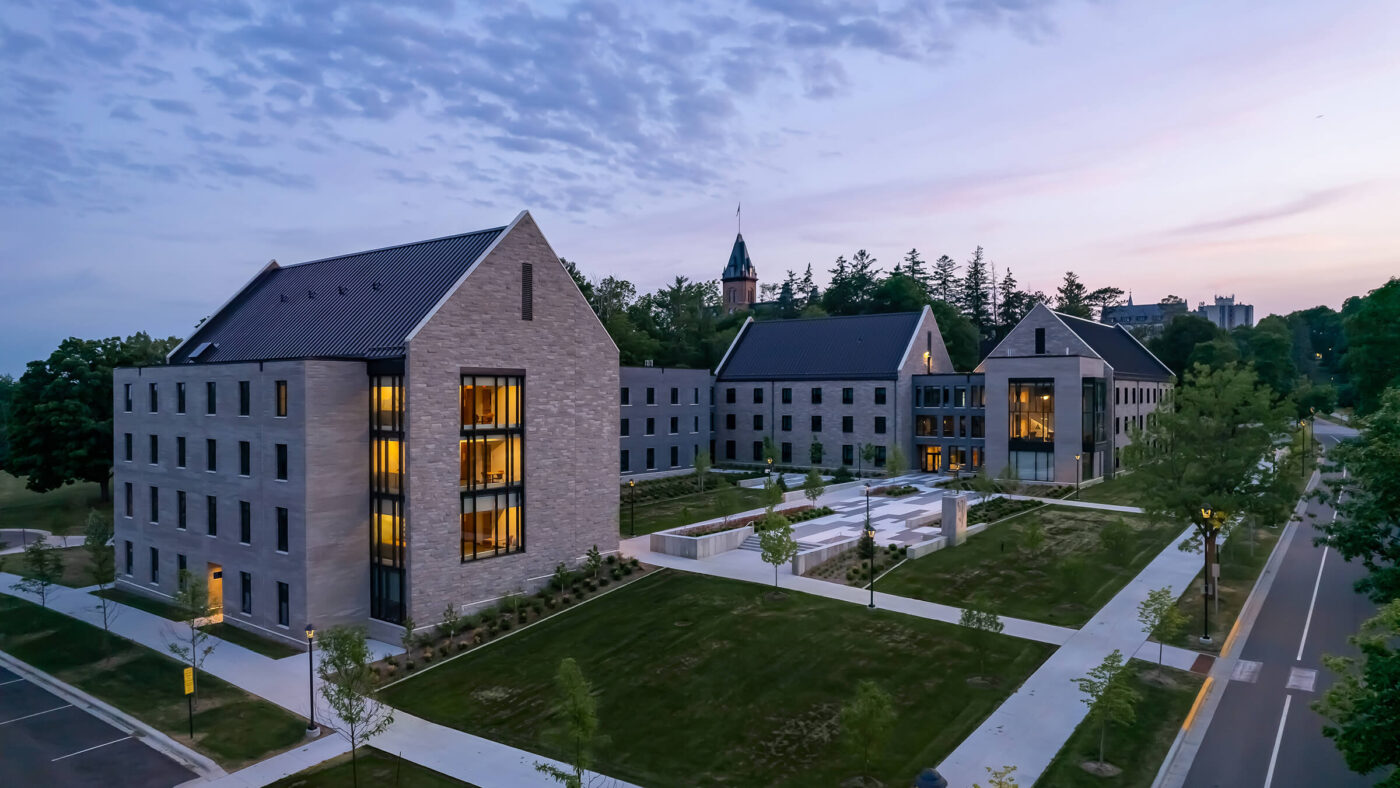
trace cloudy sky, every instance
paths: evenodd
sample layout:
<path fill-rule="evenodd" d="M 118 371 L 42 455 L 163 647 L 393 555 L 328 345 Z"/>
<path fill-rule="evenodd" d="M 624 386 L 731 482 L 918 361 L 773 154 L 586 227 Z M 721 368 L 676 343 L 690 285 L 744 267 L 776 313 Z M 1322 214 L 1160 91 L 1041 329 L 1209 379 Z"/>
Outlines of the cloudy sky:
<path fill-rule="evenodd" d="M 733 241 L 735 204 L 742 201 L 745 235 L 762 279 L 866 248 L 887 265 L 912 247 L 965 260 L 975 245 L 1029 288 L 1049 291 L 1067 268 L 1093 286 L 1115 284 L 1148 301 L 1172 292 L 1194 302 L 1233 292 L 1262 313 L 1329 304 L 1377 286 L 1400 268 L 1400 2 L 936 0 L 759 0 L 707 3 L 346 2 L 262 3 L 245 0 L 6 0 L 0 19 L 0 269 L 7 294 L 0 316 L 0 372 L 17 373 L 67 335 L 185 334 L 271 258 L 286 263 L 503 224 L 528 207 L 557 249 L 593 275 L 620 274 L 649 290 L 676 276 L 717 278 Z"/>

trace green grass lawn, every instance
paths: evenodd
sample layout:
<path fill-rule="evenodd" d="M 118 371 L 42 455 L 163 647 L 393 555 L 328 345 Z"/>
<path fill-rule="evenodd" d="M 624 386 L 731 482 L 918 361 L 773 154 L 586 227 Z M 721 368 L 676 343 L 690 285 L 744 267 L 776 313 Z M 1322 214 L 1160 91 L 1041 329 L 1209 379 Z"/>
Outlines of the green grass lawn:
<path fill-rule="evenodd" d="M 0 522 L 7 528 L 25 527 L 48 531 L 55 534 L 79 534 L 83 532 L 88 511 L 93 508 L 111 514 L 112 502 L 101 502 L 99 486 L 92 483 L 70 484 L 46 493 L 38 493 L 25 489 L 25 480 L 0 471 Z"/>
<path fill-rule="evenodd" d="M 274 659 L 280 659 L 300 654 L 304 655 L 306 650 L 285 642 L 279 641 L 250 632 L 226 623 L 219 623 L 201 628 L 206 632 L 214 636 Z"/>
<path fill-rule="evenodd" d="M 1281 534 L 1281 528 L 1254 528 L 1251 546 L 1250 529 L 1241 527 L 1235 529 L 1221 546 L 1220 554 L 1219 604 L 1218 612 L 1214 600 L 1210 604 L 1210 619 L 1211 643 L 1201 643 L 1199 638 L 1203 630 L 1202 573 L 1197 573 L 1189 588 L 1183 589 L 1177 607 L 1188 616 L 1188 622 L 1176 645 L 1218 654 Z"/>
<path fill-rule="evenodd" d="M 175 621 L 181 620 L 176 606 L 171 602 L 160 599 L 151 598 L 141 594 L 125 590 L 119 587 L 114 587 L 102 592 L 92 592 L 96 596 L 101 596 L 107 599 Z"/>
<path fill-rule="evenodd" d="M 401 788 L 472 788 L 470 784 L 426 768 L 373 748 L 363 747 L 357 752 L 359 780 L 366 786 L 394 786 Z M 338 788 L 352 784 L 352 766 L 350 753 L 346 754 L 271 784 L 270 788 Z"/>
<path fill-rule="evenodd" d="M 89 555 L 83 546 L 67 548 L 55 548 L 63 563 L 63 573 L 59 583 L 65 586 L 79 588 L 94 584 L 91 568 L 91 561 Z M 27 577 L 32 574 L 26 567 L 23 554 L 10 554 L 0 558 L 0 571 Z M 110 573 L 106 580 L 111 581 Z"/>
<path fill-rule="evenodd" d="M 156 727 L 182 743 L 189 744 L 187 702 L 183 694 L 182 665 L 161 653 L 115 636 L 108 636 L 99 628 L 9 596 L 0 596 L 0 649 L 25 662 L 91 694 Z M 301 743 L 304 737 L 305 720 L 201 671 L 197 680 L 199 686 L 193 746 L 231 770 Z"/>
<path fill-rule="evenodd" d="M 1139 489 L 1142 477 L 1129 474 L 1119 474 L 1116 478 L 1090 486 L 1082 487 L 1079 494 L 1079 500 L 1093 502 L 1129 506 L 1140 506 Z"/>
<path fill-rule="evenodd" d="M 1172 543 L 1181 530 L 1173 525 L 1156 524 L 1144 516 L 1052 505 L 1018 516 L 973 536 L 963 545 L 944 549 L 905 563 L 877 582 L 878 591 L 962 607 L 974 594 L 984 594 L 997 614 L 1074 627 L 1083 625 L 1155 556 Z M 1102 548 L 1099 536 L 1106 525 L 1121 518 L 1132 530 L 1122 554 L 1114 555 Z M 1029 524 L 1039 522 L 1046 536 L 1037 556 L 1022 546 Z"/>
<path fill-rule="evenodd" d="M 635 533 L 639 535 L 667 529 L 756 508 L 763 506 L 761 490 L 735 487 L 729 493 L 732 497 L 732 506 L 726 507 L 721 493 L 713 489 L 669 499 L 635 504 Z M 627 536 L 631 534 L 630 516 L 631 508 L 624 496 L 619 513 L 620 535 Z"/>
<path fill-rule="evenodd" d="M 560 759 L 568 757 L 542 734 L 551 727 L 555 700 L 554 675 L 562 658 L 575 657 L 597 696 L 600 732 L 611 739 L 596 750 L 596 767 L 603 773 L 643 785 L 837 785 L 857 772 L 839 744 L 839 710 L 854 694 L 859 679 L 874 679 L 892 696 L 897 719 L 889 746 L 879 758 L 875 774 L 888 785 L 906 784 L 921 768 L 937 764 L 1053 651 L 1045 644 L 994 636 L 983 650 L 973 649 L 968 629 L 789 591 L 777 598 L 764 586 L 667 570 L 384 690 L 382 699 L 414 715 Z M 986 656 L 985 675 L 999 678 L 994 686 L 972 686 L 966 680 L 980 673 L 978 656 Z"/>
<path fill-rule="evenodd" d="M 1099 754 L 1099 729 L 1086 721 L 1082 722 L 1035 785 L 1050 788 L 1097 788 L 1105 785 L 1114 788 L 1147 788 L 1151 786 L 1159 768 L 1188 713 L 1203 681 L 1203 677 L 1187 672 L 1166 668 L 1158 676 L 1156 665 L 1131 659 L 1128 666 L 1131 685 L 1142 697 L 1135 707 L 1135 722 L 1128 726 L 1110 726 L 1105 736 L 1105 761 L 1124 770 L 1115 777 L 1100 777 L 1087 772 L 1079 766 L 1086 761 L 1097 761 Z"/>

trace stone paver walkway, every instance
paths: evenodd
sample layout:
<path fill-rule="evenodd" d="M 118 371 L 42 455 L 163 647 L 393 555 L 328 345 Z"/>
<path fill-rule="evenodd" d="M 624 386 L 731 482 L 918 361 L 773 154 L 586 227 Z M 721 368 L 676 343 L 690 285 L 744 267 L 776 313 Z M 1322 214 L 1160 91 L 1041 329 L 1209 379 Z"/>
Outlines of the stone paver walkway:
<path fill-rule="evenodd" d="M 72 547 L 81 546 L 85 539 L 84 535 L 55 536 L 49 532 L 37 529 L 0 528 L 0 542 L 10 545 L 4 549 L 0 551 L 0 555 L 14 554 L 23 552 L 25 547 L 37 541 L 42 535 L 50 546 L 59 547 Z"/>

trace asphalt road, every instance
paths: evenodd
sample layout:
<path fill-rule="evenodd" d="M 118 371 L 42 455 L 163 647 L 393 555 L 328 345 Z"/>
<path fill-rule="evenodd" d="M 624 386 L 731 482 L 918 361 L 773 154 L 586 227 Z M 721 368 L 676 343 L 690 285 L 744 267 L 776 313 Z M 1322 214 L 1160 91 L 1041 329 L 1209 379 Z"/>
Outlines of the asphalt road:
<path fill-rule="evenodd" d="M 173 786 L 195 778 L 196 774 L 131 736 L 6 669 L 0 669 L 0 783 L 16 786 L 100 786 L 107 788 L 130 786 Z"/>
<path fill-rule="evenodd" d="M 1366 573 L 1361 564 L 1344 562 L 1333 549 L 1314 546 L 1315 523 L 1329 521 L 1335 514 L 1330 507 L 1311 501 L 1304 521 L 1294 536 L 1247 640 L 1237 649 L 1240 662 L 1224 693 L 1185 782 L 1187 787 L 1340 788 L 1376 785 L 1381 775 L 1362 776 L 1350 771 L 1331 740 L 1322 735 L 1323 719 L 1309 707 L 1332 680 L 1321 662 L 1321 654 L 1355 654 L 1347 639 L 1376 608 L 1365 596 L 1354 593 L 1353 582 Z M 1351 431 L 1318 422 L 1318 439 L 1327 447 Z"/>

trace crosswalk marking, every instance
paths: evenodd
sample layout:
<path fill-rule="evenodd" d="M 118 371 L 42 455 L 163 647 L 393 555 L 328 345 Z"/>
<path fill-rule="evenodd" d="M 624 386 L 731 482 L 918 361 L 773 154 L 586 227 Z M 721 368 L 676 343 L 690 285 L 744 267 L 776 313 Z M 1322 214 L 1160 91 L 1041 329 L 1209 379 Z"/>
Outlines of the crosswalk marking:
<path fill-rule="evenodd" d="M 1245 660 L 1239 660 L 1236 664 L 1232 674 L 1231 680 L 1249 683 L 1253 683 L 1257 682 L 1262 663 L 1257 661 Z"/>
<path fill-rule="evenodd" d="M 1308 692 L 1313 692 L 1316 680 L 1316 670 L 1295 667 L 1291 669 L 1289 679 L 1287 683 L 1287 689 Z"/>

